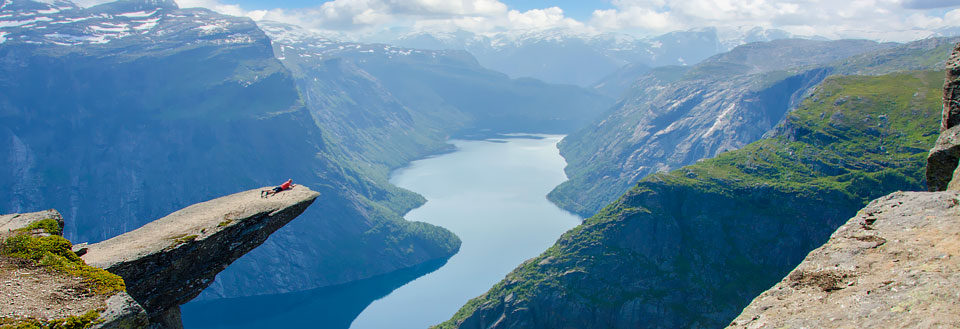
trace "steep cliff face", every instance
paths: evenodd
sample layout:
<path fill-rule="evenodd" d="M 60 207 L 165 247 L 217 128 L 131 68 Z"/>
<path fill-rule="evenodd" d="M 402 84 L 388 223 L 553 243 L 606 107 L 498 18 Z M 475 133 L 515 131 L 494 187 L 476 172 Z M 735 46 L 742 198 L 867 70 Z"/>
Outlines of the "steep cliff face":
<path fill-rule="evenodd" d="M 960 245 L 957 241 L 960 236 L 960 195 L 955 191 L 938 192 L 948 188 L 953 190 L 957 180 L 950 181 L 955 175 L 952 168 L 945 168 L 951 161 L 953 168 L 957 166 L 955 129 L 957 68 L 960 63 L 960 44 L 947 62 L 947 77 L 943 90 L 941 135 L 930 155 L 926 174 L 931 192 L 895 193 L 873 201 L 834 233 L 824 245 L 813 251 L 783 280 L 759 296 L 732 322 L 728 328 L 839 327 L 912 327 L 935 328 L 960 326 L 960 300 L 956 292 L 960 287 Z"/>
<path fill-rule="evenodd" d="M 564 235 L 547 252 L 521 265 L 485 294 L 471 301 L 440 328 L 547 328 L 566 327 L 643 328 L 720 327 L 729 323 L 751 299 L 781 278 L 869 200 L 895 190 L 923 190 L 923 160 L 937 130 L 940 110 L 939 101 L 942 72 L 910 72 L 877 77 L 829 77 L 767 138 L 679 170 L 649 176 L 615 202 Z"/>
<path fill-rule="evenodd" d="M 927 173 L 928 187 L 930 191 L 960 190 L 960 180 L 956 179 L 958 175 L 957 170 L 957 163 L 960 158 L 960 122 L 960 73 L 960 44 L 958 44 L 946 65 L 946 77 L 943 92 L 943 109 L 940 133 L 937 143 L 931 151 L 928 158 Z"/>
<path fill-rule="evenodd" d="M 168 1 L 119 1 L 83 10 L 66 1 L 46 2 L 18 0 L 0 9 L 4 39 L 0 46 L 0 118 L 0 183 L 8 187 L 8 196 L 0 204 L 0 212 L 18 212 L 48 208 L 61 209 L 67 218 L 66 237 L 78 242 L 97 242 L 131 230 L 182 207 L 240 190 L 277 183 L 290 178 L 325 195 L 303 216 L 317 220 L 300 221 L 278 232 L 262 247 L 236 263 L 239 269 L 223 273 L 220 295 L 280 292 L 311 288 L 365 278 L 451 255 L 460 244 L 454 235 L 438 227 L 404 221 L 397 212 L 382 205 L 394 191 L 367 177 L 346 159 L 344 147 L 331 143 L 302 102 L 293 75 L 275 58 L 269 38 L 249 19 L 220 15 L 204 9 L 180 9 Z M 302 239 L 303 232 L 316 232 L 313 239 Z"/>
<path fill-rule="evenodd" d="M 651 174 L 670 170 L 741 147 L 760 138 L 783 119 L 785 113 L 799 103 L 813 87 L 829 74 L 882 74 L 900 70 L 940 69 L 951 45 L 941 38 L 897 46 L 860 41 L 843 41 L 823 42 L 804 40 L 784 40 L 744 45 L 730 52 L 717 55 L 691 68 L 676 67 L 658 68 L 641 77 L 623 100 L 606 116 L 593 125 L 570 135 L 560 144 L 561 151 L 568 162 L 567 173 L 570 179 L 550 193 L 549 198 L 562 207 L 588 217 L 616 198 L 641 179 Z M 918 62 L 908 65 L 897 65 L 909 61 Z"/>

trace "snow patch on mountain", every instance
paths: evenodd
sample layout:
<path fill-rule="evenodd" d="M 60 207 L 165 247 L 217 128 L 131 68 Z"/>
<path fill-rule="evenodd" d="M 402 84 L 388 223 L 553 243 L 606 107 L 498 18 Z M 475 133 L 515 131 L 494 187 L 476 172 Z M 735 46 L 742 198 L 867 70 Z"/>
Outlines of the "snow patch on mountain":
<path fill-rule="evenodd" d="M 116 16 L 131 18 L 141 18 L 153 16 L 155 14 L 160 10 L 157 9 L 153 9 L 155 10 L 149 12 L 145 11 L 141 11 L 128 13 L 123 13 L 115 15 Z"/>

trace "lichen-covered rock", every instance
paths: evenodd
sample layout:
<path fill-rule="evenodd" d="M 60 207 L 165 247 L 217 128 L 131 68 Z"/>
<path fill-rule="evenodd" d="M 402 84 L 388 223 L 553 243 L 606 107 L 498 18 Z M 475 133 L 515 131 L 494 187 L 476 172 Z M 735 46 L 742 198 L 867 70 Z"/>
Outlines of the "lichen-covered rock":
<path fill-rule="evenodd" d="M 827 243 L 810 253 L 803 262 L 779 283 L 756 298 L 727 328 L 960 328 L 960 206 L 960 191 L 941 192 L 896 192 L 872 202 L 833 234 Z"/>
<path fill-rule="evenodd" d="M 56 320 L 71 316 L 80 316 L 96 309 L 101 314 L 92 328 L 103 329 L 123 329 L 144 328 L 148 323 L 147 313 L 130 295 L 122 291 L 118 291 L 108 294 L 89 293 L 88 281 L 75 275 L 50 270 L 43 266 L 38 266 L 27 260 L 20 260 L 0 254 L 0 296 L 6 296 L 0 299 L 0 319 L 15 321 L 27 320 L 44 321 Z M 65 220 L 57 210 L 51 209 L 43 211 L 28 213 L 0 215 L 0 245 L 6 239 L 18 235 L 25 234 L 37 236 L 62 235 Z"/>
<path fill-rule="evenodd" d="M 29 213 L 0 215 L 0 237 L 10 234 L 17 230 L 26 228 L 32 224 L 47 219 L 52 219 L 56 221 L 61 233 L 64 226 L 64 221 L 62 215 L 56 210 L 50 209 L 42 211 Z"/>
<path fill-rule="evenodd" d="M 88 264 L 103 268 L 124 278 L 129 294 L 146 309 L 154 323 L 163 323 L 167 329 L 180 326 L 178 312 L 168 312 L 192 299 L 213 282 L 215 276 L 232 262 L 263 243 L 269 235 L 298 216 L 320 195 L 304 186 L 298 186 L 266 198 L 261 198 L 259 189 L 242 192 L 187 207 L 132 231 L 102 242 L 89 245 L 88 250 L 82 257 Z"/>

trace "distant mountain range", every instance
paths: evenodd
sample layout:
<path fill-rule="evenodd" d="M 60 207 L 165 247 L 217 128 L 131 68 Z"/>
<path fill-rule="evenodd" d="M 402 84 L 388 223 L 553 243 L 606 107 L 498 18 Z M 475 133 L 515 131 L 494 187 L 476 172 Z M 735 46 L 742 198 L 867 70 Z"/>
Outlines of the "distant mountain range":
<path fill-rule="evenodd" d="M 715 54 L 727 51 L 744 43 L 790 38 L 792 34 L 779 30 L 758 28 L 720 33 L 715 27 L 694 30 L 673 32 L 651 38 L 640 38 L 625 34 L 603 33 L 590 34 L 576 33 L 566 30 L 552 30 L 518 33 L 501 33 L 490 35 L 482 35 L 464 31 L 449 33 L 414 33 L 381 40 L 385 43 L 408 47 L 426 49 L 452 49 L 468 51 L 475 56 L 482 66 L 508 74 L 512 77 L 532 77 L 548 82 L 590 86 L 628 64 L 654 67 L 670 65 L 693 65 Z"/>

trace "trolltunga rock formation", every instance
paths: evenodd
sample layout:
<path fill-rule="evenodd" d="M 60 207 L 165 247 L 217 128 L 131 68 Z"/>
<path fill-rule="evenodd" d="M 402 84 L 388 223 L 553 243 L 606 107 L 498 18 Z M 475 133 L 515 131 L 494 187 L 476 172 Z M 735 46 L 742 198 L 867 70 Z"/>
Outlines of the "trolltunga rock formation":
<path fill-rule="evenodd" d="M 124 278 L 129 293 L 149 314 L 153 328 L 182 328 L 179 306 L 192 299 L 213 282 L 216 275 L 234 261 L 263 243 L 272 233 L 298 216 L 320 195 L 304 186 L 297 186 L 268 198 L 260 198 L 258 189 L 238 193 L 187 207 L 132 231 L 102 242 L 90 245 L 82 258 L 90 265 L 103 268 Z"/>

